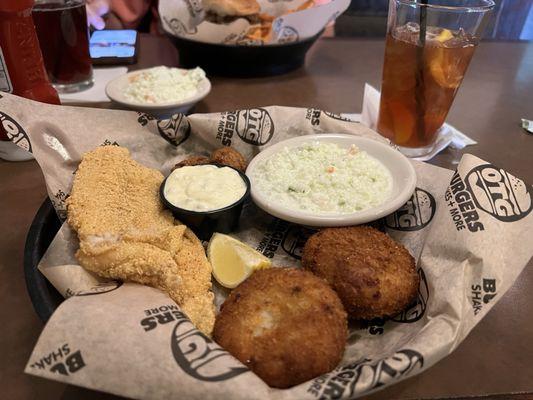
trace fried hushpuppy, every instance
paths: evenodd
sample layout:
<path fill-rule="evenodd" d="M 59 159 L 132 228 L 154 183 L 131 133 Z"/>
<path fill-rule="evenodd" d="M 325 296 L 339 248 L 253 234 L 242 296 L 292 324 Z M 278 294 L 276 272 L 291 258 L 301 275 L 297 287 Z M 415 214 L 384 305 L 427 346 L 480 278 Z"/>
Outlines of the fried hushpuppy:
<path fill-rule="evenodd" d="M 179 168 L 186 166 L 190 166 L 201 165 L 209 164 L 211 162 L 210 158 L 209 158 L 205 156 L 191 156 L 179 162 L 174 166 L 173 170 Z"/>
<path fill-rule="evenodd" d="M 239 16 L 247 16 L 259 13 L 260 7 L 256 0 L 203 0 L 203 5 L 206 11 L 215 13 L 220 16 L 230 16 L 234 17 Z"/>
<path fill-rule="evenodd" d="M 229 166 L 241 171 L 241 172 L 245 172 L 248 164 L 243 155 L 234 149 L 227 147 L 222 147 L 212 152 L 211 157 L 201 156 L 191 156 L 179 162 L 174 166 L 173 170 L 185 166 L 189 166 L 202 165 L 212 163 L 216 163 Z"/>
<path fill-rule="evenodd" d="M 211 155 L 211 159 L 212 161 L 220 164 L 227 165 L 241 171 L 241 172 L 245 172 L 248 164 L 246 160 L 242 154 L 235 150 L 229 147 L 223 147 L 214 151 Z"/>
<path fill-rule="evenodd" d="M 419 284 L 419 279 L 413 258 L 405 247 L 378 230 L 367 226 L 357 226 L 355 227 L 329 228 L 320 231 L 310 237 L 304 246 L 302 258 L 303 267 L 325 279 L 338 294 L 350 318 L 368 320 L 375 318 L 394 316 L 403 310 L 415 300 Z"/>
<path fill-rule="evenodd" d="M 340 300 L 336 294 L 325 281 L 306 271 L 293 268 L 271 268 L 254 272 L 252 276 L 235 288 L 223 304 L 216 318 L 213 336 L 214 340 L 247 366 L 270 386 L 280 388 L 287 388 L 303 382 L 330 371 L 335 368 L 342 358 L 347 337 L 347 317 Z"/>

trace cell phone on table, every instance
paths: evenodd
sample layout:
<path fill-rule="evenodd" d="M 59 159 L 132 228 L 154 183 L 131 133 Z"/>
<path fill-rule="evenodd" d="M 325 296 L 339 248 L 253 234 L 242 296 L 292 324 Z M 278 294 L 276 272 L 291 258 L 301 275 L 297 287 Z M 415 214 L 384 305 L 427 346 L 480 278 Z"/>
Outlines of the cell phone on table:
<path fill-rule="evenodd" d="M 89 43 L 90 56 L 94 65 L 105 65 L 132 64 L 136 62 L 138 49 L 138 33 L 134 30 L 97 30 L 92 33 Z"/>

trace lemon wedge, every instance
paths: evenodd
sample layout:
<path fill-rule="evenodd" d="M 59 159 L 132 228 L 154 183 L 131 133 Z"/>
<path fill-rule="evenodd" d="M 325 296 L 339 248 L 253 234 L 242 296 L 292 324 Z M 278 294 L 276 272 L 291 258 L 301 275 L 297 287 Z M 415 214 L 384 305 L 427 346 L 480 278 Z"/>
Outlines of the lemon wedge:
<path fill-rule="evenodd" d="M 438 36 L 435 39 L 441 43 L 443 43 L 447 41 L 452 38 L 453 38 L 453 34 L 450 30 L 446 29 L 442 29 L 442 30 Z"/>
<path fill-rule="evenodd" d="M 458 49 L 449 48 L 444 45 L 427 48 L 427 58 L 429 61 L 429 68 L 432 76 L 438 85 L 446 89 L 457 89 L 463 78 L 464 72 L 468 64 L 464 65 L 464 61 L 469 60 L 465 54 L 458 54 Z M 454 37 L 453 33 L 447 29 L 443 29 L 436 38 L 439 43 L 443 44 Z"/>
<path fill-rule="evenodd" d="M 218 282 L 223 286 L 227 288 L 234 288 L 250 276 L 256 270 L 271 267 L 271 260 L 247 245 L 227 235 L 219 233 L 214 233 L 207 247 L 207 253 L 208 259 L 212 266 L 213 275 Z"/>

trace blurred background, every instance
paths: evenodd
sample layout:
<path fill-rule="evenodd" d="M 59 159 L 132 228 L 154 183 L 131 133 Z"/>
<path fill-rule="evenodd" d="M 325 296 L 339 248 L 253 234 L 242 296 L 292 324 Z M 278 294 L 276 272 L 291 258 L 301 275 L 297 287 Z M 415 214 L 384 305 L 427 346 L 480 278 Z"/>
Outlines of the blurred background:
<path fill-rule="evenodd" d="M 533 40 L 533 0 L 495 0 L 496 6 L 490 22 L 485 31 L 484 36 L 485 40 Z M 335 36 L 381 37 L 385 36 L 388 5 L 388 0 L 352 0 L 349 9 L 335 21 Z"/>
<path fill-rule="evenodd" d="M 337 19 L 334 30 L 326 30 L 326 36 L 369 37 L 385 37 L 388 4 L 388 0 L 352 0 L 349 9 Z M 533 40 L 533 0 L 495 0 L 496 8 L 492 13 L 491 20 L 484 34 L 484 40 Z M 136 29 L 141 32 L 157 33 L 157 0 L 87 0 L 87 3 L 110 2 L 109 13 L 105 16 L 107 29 Z"/>

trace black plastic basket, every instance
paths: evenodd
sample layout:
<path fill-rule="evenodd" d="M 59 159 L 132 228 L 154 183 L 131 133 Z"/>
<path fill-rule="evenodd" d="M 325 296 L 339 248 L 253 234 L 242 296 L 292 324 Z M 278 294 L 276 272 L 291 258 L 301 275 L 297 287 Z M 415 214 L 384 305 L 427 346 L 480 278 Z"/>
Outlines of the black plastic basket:
<path fill-rule="evenodd" d="M 283 74 L 298 68 L 304 64 L 306 54 L 309 49 L 322 33 L 322 31 L 310 38 L 299 41 L 280 44 L 256 46 L 232 45 L 206 43 L 168 35 L 170 39 L 178 50 L 180 66 L 187 68 L 202 67 L 209 75 L 215 75 L 235 77 L 252 77 L 269 76 Z"/>
<path fill-rule="evenodd" d="M 40 319 L 44 322 L 48 320 L 54 311 L 61 303 L 64 299 L 61 295 L 48 281 L 37 268 L 40 261 L 50 244 L 61 227 L 61 223 L 48 197 L 42 204 L 34 218 L 27 236 L 24 251 L 24 271 L 27 288 L 31 301 L 36 312 Z"/>

